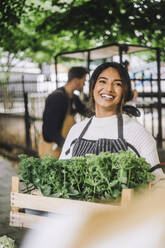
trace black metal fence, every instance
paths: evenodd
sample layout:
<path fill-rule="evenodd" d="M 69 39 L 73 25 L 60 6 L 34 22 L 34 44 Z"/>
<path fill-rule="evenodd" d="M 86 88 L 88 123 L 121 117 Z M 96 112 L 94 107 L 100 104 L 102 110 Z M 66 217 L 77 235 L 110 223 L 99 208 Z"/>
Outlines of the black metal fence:
<path fill-rule="evenodd" d="M 165 135 L 163 126 L 165 113 L 165 79 L 161 79 L 160 82 L 160 86 L 158 86 L 158 81 L 157 79 L 152 77 L 152 73 L 149 78 L 145 78 L 143 74 L 142 77 L 138 79 L 136 78 L 132 79 L 132 81 L 133 89 L 137 91 L 138 92 L 138 96 L 136 100 L 136 105 L 141 111 L 141 122 L 155 138 L 157 140 L 157 144 L 159 148 L 162 148 L 164 144 L 165 139 Z"/>
<path fill-rule="evenodd" d="M 25 121 L 26 136 L 25 145 L 30 148 L 31 143 L 31 139 L 30 126 L 38 120 L 42 120 L 42 115 L 47 95 L 56 88 L 56 82 L 49 82 L 25 81 L 22 77 L 22 81 L 12 82 L 8 84 L 0 81 L 0 113 L 18 114 L 23 116 Z M 161 148 L 165 145 L 165 135 L 163 126 L 165 113 L 165 79 L 161 79 L 160 83 L 160 87 L 158 87 L 158 80 L 153 78 L 152 73 L 149 78 L 145 78 L 143 74 L 141 78 L 132 78 L 132 87 L 135 93 L 133 101 L 130 103 L 138 107 L 141 112 L 141 117 L 138 119 L 141 124 L 145 126 L 148 131 L 154 136 L 157 141 L 158 147 Z M 60 82 L 61 87 L 65 82 Z"/>

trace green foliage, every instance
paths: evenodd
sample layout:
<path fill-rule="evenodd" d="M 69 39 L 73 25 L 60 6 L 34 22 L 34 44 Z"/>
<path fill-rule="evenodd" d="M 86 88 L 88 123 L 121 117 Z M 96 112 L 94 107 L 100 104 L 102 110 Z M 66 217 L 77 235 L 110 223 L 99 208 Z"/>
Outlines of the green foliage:
<path fill-rule="evenodd" d="M 7 31 L 7 29 L 11 27 L 15 27 L 18 23 L 20 23 L 22 12 L 25 2 L 25 0 L 1 0 L 0 3 L 0 26 L 1 34 L 5 33 L 2 31 Z"/>
<path fill-rule="evenodd" d="M 20 155 L 19 171 L 19 175 L 26 185 L 27 189 L 33 185 L 35 189 L 39 189 L 46 196 L 67 198 L 90 201 L 94 201 L 118 199 L 121 195 L 122 188 L 133 188 L 138 189 L 145 186 L 156 177 L 149 172 L 150 165 L 146 162 L 144 158 L 137 158 L 133 152 L 129 151 L 120 151 L 120 153 L 116 153 L 110 154 L 109 152 L 103 153 L 103 152 L 98 155 L 93 155 L 89 154 L 84 157 L 76 157 L 65 160 L 58 160 L 48 155 L 46 155 L 43 159 L 31 157 L 27 157 L 26 155 Z"/>
<path fill-rule="evenodd" d="M 15 241 L 14 240 L 10 238 L 5 235 L 3 236 L 1 236 L 0 239 L 0 247 L 3 248 L 15 248 L 15 244 L 14 246 Z"/>
<path fill-rule="evenodd" d="M 35 1 L 31 0 L 2 0 L 0 4 L 1 5 L 0 14 L 0 32 L 1 36 L 0 45 L 6 51 L 15 53 L 23 50 L 26 57 L 30 57 L 35 61 L 39 63 L 46 62 L 52 62 L 55 55 L 61 52 L 70 51 L 95 47 L 101 45 L 117 42 L 125 42 L 138 45 L 144 45 L 162 47 L 162 57 L 165 53 L 164 45 L 165 29 L 165 17 L 164 13 L 165 5 L 165 1 L 145 0 L 69 0 L 39 0 Z"/>

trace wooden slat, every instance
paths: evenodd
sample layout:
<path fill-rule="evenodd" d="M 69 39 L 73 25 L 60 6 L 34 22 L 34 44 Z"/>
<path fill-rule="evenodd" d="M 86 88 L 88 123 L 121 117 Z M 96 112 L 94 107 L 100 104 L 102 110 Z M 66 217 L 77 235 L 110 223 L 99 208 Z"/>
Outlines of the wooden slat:
<path fill-rule="evenodd" d="M 12 180 L 11 191 L 13 192 L 17 192 L 18 194 L 19 190 L 19 180 L 18 176 L 12 176 Z M 18 212 L 19 208 L 17 207 L 11 207 L 12 211 Z M 12 202 L 12 199 L 11 200 Z"/>
<path fill-rule="evenodd" d="M 130 201 L 130 199 L 131 201 L 134 195 L 134 190 L 132 189 L 123 189 L 122 192 L 121 202 L 121 206 L 123 206 L 127 205 Z"/>
<path fill-rule="evenodd" d="M 151 191 L 152 187 L 152 185 L 150 181 L 148 185 L 148 190 Z"/>
<path fill-rule="evenodd" d="M 17 212 L 10 212 L 10 226 L 12 226 L 24 228 L 31 228 L 35 227 L 36 224 L 40 221 L 45 220 L 43 221 L 47 221 L 49 220 L 48 217 L 35 215 L 30 214 L 26 214 Z"/>
<path fill-rule="evenodd" d="M 66 212 L 68 208 L 73 210 L 78 208 L 81 210 L 96 209 L 103 208 L 101 209 L 110 208 L 116 208 L 116 206 L 108 204 L 95 203 L 82 201 L 58 198 L 54 198 L 42 196 L 31 195 L 19 193 L 16 193 L 12 192 L 11 195 L 11 203 L 12 207 L 16 207 L 29 209 L 43 211 L 53 212 L 64 213 L 64 207 Z"/>
<path fill-rule="evenodd" d="M 96 203 L 83 201 L 66 199 L 58 198 L 47 197 L 40 195 L 32 195 L 28 194 L 18 193 L 19 181 L 18 177 L 12 177 L 11 205 L 12 210 L 10 216 L 10 225 L 19 227 L 28 228 L 32 228 L 33 224 L 34 224 L 43 219 L 48 219 L 48 217 L 33 214 L 23 213 L 18 212 L 18 208 L 27 209 L 41 211 L 58 214 L 70 214 L 73 212 L 78 210 L 82 212 L 87 211 L 109 209 L 114 209 L 121 206 L 109 205 L 111 204 Z M 121 205 L 124 206 L 132 199 L 134 191 L 133 189 L 124 189 L 122 192 L 122 196 Z"/>
<path fill-rule="evenodd" d="M 11 191 L 14 192 L 19 192 L 19 180 L 18 176 L 12 176 L 12 186 Z"/>

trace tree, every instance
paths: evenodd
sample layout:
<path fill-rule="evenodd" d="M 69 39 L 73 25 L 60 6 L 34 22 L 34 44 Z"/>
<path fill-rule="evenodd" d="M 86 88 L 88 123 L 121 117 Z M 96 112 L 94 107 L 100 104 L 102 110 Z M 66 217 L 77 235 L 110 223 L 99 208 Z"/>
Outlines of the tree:
<path fill-rule="evenodd" d="M 81 0 L 22 0 L 5 0 L 6 6 L 6 18 L 3 17 L 3 24 L 1 32 L 3 37 L 0 42 L 0 46 L 4 48 L 4 50 L 16 53 L 23 50 L 25 57 L 29 57 L 41 64 L 43 61 L 51 63 L 55 55 L 60 52 L 71 51 L 78 49 L 84 49 L 106 44 L 117 42 L 126 42 L 139 45 L 158 46 L 162 48 L 162 55 L 165 50 L 164 48 L 165 26 L 165 17 L 163 12 L 165 8 L 165 2 L 157 0 Z M 10 17 L 12 10 L 15 14 Z M 18 1 L 20 5 L 18 7 Z"/>
<path fill-rule="evenodd" d="M 41 24 L 37 26 L 37 31 L 41 33 L 45 32 L 51 34 L 57 34 L 63 30 L 67 30 L 78 35 L 81 34 L 87 39 L 94 39 L 98 42 L 102 42 L 102 44 L 106 44 L 114 42 L 129 42 L 135 44 L 160 46 L 163 50 L 165 46 L 161 43 L 165 35 L 165 17 L 163 11 L 165 7 L 165 2 L 161 1 L 151 0 L 101 0 L 77 1 L 73 1 L 69 4 L 63 4 L 60 10 L 50 14 L 43 20 Z M 52 4 L 59 2 L 52 0 Z M 63 7 L 65 10 L 61 11 Z"/>
<path fill-rule="evenodd" d="M 0 46 L 3 46 L 5 42 L 10 36 L 11 29 L 15 28 L 17 25 L 18 24 L 20 23 L 23 11 L 23 9 L 26 0 L 1 0 L 0 3 L 0 38 L 1 36 L 0 42 Z"/>

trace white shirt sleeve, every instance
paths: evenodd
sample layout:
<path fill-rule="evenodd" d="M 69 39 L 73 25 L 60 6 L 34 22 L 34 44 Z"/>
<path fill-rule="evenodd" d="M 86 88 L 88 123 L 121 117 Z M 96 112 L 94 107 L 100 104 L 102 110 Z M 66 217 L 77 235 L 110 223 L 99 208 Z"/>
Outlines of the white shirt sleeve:
<path fill-rule="evenodd" d="M 137 150 L 141 157 L 145 158 L 147 162 L 151 165 L 151 167 L 156 165 L 159 164 L 159 159 L 156 144 L 156 142 L 152 135 L 137 121 L 136 120 L 129 117 L 125 117 L 124 122 L 124 139 L 130 144 L 135 147 L 136 151 Z"/>

